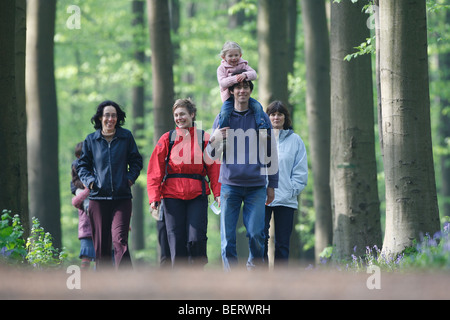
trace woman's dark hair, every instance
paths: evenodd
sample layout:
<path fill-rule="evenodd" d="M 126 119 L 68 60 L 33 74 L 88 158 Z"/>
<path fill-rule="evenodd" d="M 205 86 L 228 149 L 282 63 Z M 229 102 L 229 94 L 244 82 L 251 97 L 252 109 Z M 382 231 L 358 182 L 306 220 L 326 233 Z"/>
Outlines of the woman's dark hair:
<path fill-rule="evenodd" d="M 91 123 L 94 124 L 94 128 L 97 129 L 101 129 L 102 126 L 100 118 L 103 116 L 103 109 L 107 106 L 111 106 L 115 108 L 117 113 L 117 120 L 116 127 L 121 127 L 125 122 L 126 115 L 125 113 L 116 102 L 108 100 L 106 100 L 99 104 L 96 112 L 91 119 Z"/>
<path fill-rule="evenodd" d="M 271 102 L 267 108 L 266 112 L 269 116 L 274 113 L 277 112 L 281 113 L 285 115 L 285 121 L 283 126 L 283 130 L 292 129 L 292 124 L 289 111 L 288 110 L 281 101 L 276 100 L 276 101 Z"/>

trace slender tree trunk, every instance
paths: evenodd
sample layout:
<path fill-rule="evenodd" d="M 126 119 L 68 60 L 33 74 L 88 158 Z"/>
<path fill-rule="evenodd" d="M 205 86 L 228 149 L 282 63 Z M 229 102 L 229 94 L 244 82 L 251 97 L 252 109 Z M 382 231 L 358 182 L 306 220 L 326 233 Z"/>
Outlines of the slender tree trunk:
<path fill-rule="evenodd" d="M 133 187 L 133 211 L 131 232 L 133 247 L 134 249 L 139 250 L 144 249 L 144 210 L 143 206 L 144 200 L 144 188 L 139 184 L 135 184 Z M 142 75 L 139 71 L 139 77 L 136 79 L 132 89 L 133 123 L 133 131 L 139 148 L 142 150 L 142 144 L 141 142 L 144 138 L 143 132 L 144 126 L 144 99 L 145 95 L 144 84 L 144 80 Z M 144 68 L 145 56 L 143 40 L 144 20 L 144 8 L 145 4 L 144 0 L 133 0 L 132 5 L 133 20 L 132 22 L 134 38 L 134 59 L 140 70 Z"/>
<path fill-rule="evenodd" d="M 30 215 L 38 218 L 43 228 L 52 235 L 55 247 L 61 247 L 60 203 L 58 161 L 58 119 L 54 71 L 53 39 L 54 35 L 56 0 L 28 0 L 27 29 L 26 81 L 27 99 L 27 111 L 28 125 L 27 129 L 29 198 L 30 204 Z"/>
<path fill-rule="evenodd" d="M 152 51 L 152 70 L 154 118 L 154 143 L 158 141 L 161 135 L 173 128 L 172 108 L 174 100 L 173 62 L 173 51 L 171 42 L 170 29 L 169 9 L 167 0 L 147 0 L 148 18 L 150 34 L 150 40 Z"/>
<path fill-rule="evenodd" d="M 289 74 L 294 74 L 294 63 L 296 58 L 297 30 L 298 16 L 299 14 L 298 9 L 298 5 L 297 0 L 288 0 L 288 37 L 287 35 L 288 42 L 288 65 L 287 69 Z M 292 116 L 292 110 L 289 110 Z"/>
<path fill-rule="evenodd" d="M 245 14 L 244 10 L 241 10 L 237 12 L 231 15 L 230 15 L 229 19 L 228 28 L 233 29 L 234 29 L 241 26 L 245 21 Z M 229 4 L 228 7 L 230 7 L 235 5 L 241 2 L 241 0 L 228 0 Z"/>
<path fill-rule="evenodd" d="M 288 65 L 288 42 L 287 35 L 288 27 L 287 23 L 288 11 L 288 1 L 258 0 L 258 14 L 257 25 L 258 41 L 259 61 L 258 82 L 259 86 L 258 90 L 259 100 L 264 109 L 274 100 L 281 100 L 288 106 L 288 85 L 287 81 Z M 269 263 L 272 268 L 274 257 L 274 221 L 273 216 L 270 223 L 269 238 Z"/>
<path fill-rule="evenodd" d="M 0 94 L 4 100 L 0 111 L 0 149 L 2 153 L 0 160 L 0 181 L 2 181 L 0 189 L 0 210 L 7 209 L 11 210 L 13 215 L 18 214 L 25 232 L 24 236 L 28 238 L 29 230 L 28 205 L 27 159 L 26 140 L 26 120 L 25 91 L 25 52 L 26 30 L 26 0 L 18 0 L 14 1 L 1 1 L 0 6 L 0 37 L 1 41 L 0 60 Z"/>
<path fill-rule="evenodd" d="M 259 60 L 258 89 L 259 101 L 265 109 L 272 100 L 280 100 L 287 104 L 288 102 L 288 87 L 287 83 L 288 61 L 287 30 L 287 12 L 288 6 L 286 1 L 259 0 L 257 28 L 258 30 L 258 42 Z"/>
<path fill-rule="evenodd" d="M 412 239 L 418 239 L 423 234 L 428 233 L 432 235 L 440 229 L 432 150 L 431 132 L 427 44 L 426 0 L 408 0 L 402 1 L 380 0 L 380 40 L 381 88 L 383 112 L 383 133 L 386 194 L 386 227 L 383 251 L 389 254 L 399 254 L 404 248 L 412 245 Z"/>
<path fill-rule="evenodd" d="M 441 93 L 439 97 L 440 110 L 439 127 L 439 138 L 441 147 L 445 150 L 449 150 L 450 128 L 450 114 L 447 112 L 450 105 L 450 96 L 447 89 L 447 91 Z M 440 160 L 442 179 L 441 194 L 443 201 L 441 204 L 443 209 L 442 216 L 450 216 L 450 155 L 448 151 L 446 154 L 442 154 Z M 445 49 L 443 47 L 438 55 L 438 64 L 440 73 L 439 80 L 441 84 L 440 88 L 449 88 L 450 82 L 450 49 Z M 450 11 L 448 8 L 445 13 L 444 21 L 447 26 L 450 25 Z"/>
<path fill-rule="evenodd" d="M 332 245 L 332 218 L 330 184 L 330 111 L 330 54 L 328 30 L 324 0 L 301 0 L 305 40 L 306 78 L 307 85 L 306 104 L 308 119 L 310 150 L 310 155 L 314 180 L 314 187 L 315 229 L 315 257 L 317 261 L 324 248 Z"/>
<path fill-rule="evenodd" d="M 362 11 L 363 2 L 359 1 L 355 4 L 348 0 L 331 4 L 331 119 L 332 123 L 331 138 L 331 176 L 332 194 L 334 203 L 333 230 L 333 241 L 335 248 L 334 257 L 338 259 L 350 258 L 351 254 L 364 255 L 367 246 L 381 246 L 381 231 L 375 154 L 373 104 L 371 61 L 371 56 L 363 56 L 345 62 L 343 58 L 369 37 L 369 30 L 366 26 L 367 17 Z"/>
<path fill-rule="evenodd" d="M 374 0 L 374 11 L 373 13 L 375 32 L 376 68 L 376 84 L 377 100 L 378 122 L 378 129 L 380 146 L 381 154 L 384 155 L 383 146 L 383 136 L 382 131 L 383 133 L 382 122 L 382 102 L 381 93 L 380 70 L 380 36 L 379 13 L 379 0 Z"/>

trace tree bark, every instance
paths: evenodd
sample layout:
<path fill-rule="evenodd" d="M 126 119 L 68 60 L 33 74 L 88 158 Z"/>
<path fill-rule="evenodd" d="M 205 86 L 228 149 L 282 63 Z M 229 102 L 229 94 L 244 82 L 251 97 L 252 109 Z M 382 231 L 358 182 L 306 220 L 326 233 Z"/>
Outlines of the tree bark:
<path fill-rule="evenodd" d="M 0 189 L 0 212 L 4 209 L 11 210 L 13 215 L 19 214 L 26 238 L 29 234 L 27 163 L 26 134 L 25 78 L 25 52 L 26 30 L 26 0 L 17 0 L 15 1 L 2 1 L 0 5 L 0 37 L 2 45 L 0 52 L 0 94 L 4 100 L 0 111 L 0 149 L 2 153 L 0 160 L 0 181 L 2 181 Z"/>
<path fill-rule="evenodd" d="M 60 198 L 58 163 L 58 118 L 54 72 L 54 55 L 53 51 L 54 45 L 53 40 L 54 36 L 56 0 L 28 0 L 27 26 L 26 84 L 27 96 L 27 112 L 28 124 L 27 129 L 29 198 L 30 204 L 30 215 L 38 218 L 42 227 L 52 235 L 54 247 L 61 248 Z"/>
<path fill-rule="evenodd" d="M 272 100 L 280 100 L 287 104 L 288 102 L 288 87 L 287 83 L 288 63 L 287 28 L 287 10 L 288 8 L 287 1 L 281 1 L 259 0 L 257 28 L 258 36 L 259 66 L 258 77 L 258 89 L 259 101 L 265 109 Z"/>
<path fill-rule="evenodd" d="M 383 113 L 383 133 L 386 194 L 386 228 L 383 249 L 387 254 L 397 254 L 412 244 L 413 239 L 419 239 L 422 234 L 428 233 L 432 235 L 440 229 L 433 160 L 431 134 L 427 44 L 426 0 L 393 1 L 389 0 L 380 0 L 380 49 L 381 89 Z"/>
<path fill-rule="evenodd" d="M 315 232 L 315 258 L 318 263 L 319 254 L 327 247 L 332 245 L 332 218 L 330 184 L 330 84 L 330 54 L 328 30 L 324 0 L 302 0 L 302 15 L 305 40 L 306 80 L 307 85 L 306 100 L 306 105 L 308 120 L 310 150 L 309 155 L 311 160 L 314 184 Z"/>
<path fill-rule="evenodd" d="M 367 246 L 381 246 L 381 231 L 375 155 L 372 79 L 371 66 L 371 57 L 366 55 L 345 62 L 343 58 L 369 37 L 369 30 L 366 26 L 367 17 L 362 11 L 363 2 L 359 1 L 354 4 L 349 0 L 331 4 L 331 120 L 332 124 L 331 135 L 331 190 L 334 203 L 333 230 L 333 241 L 335 248 L 333 254 L 336 259 L 348 259 L 353 254 L 360 256 L 364 254 Z"/>
<path fill-rule="evenodd" d="M 450 138 L 450 115 L 448 111 L 450 104 L 450 94 L 443 88 L 448 88 L 450 81 L 450 49 L 446 49 L 442 48 L 438 55 L 439 80 L 441 83 L 440 88 L 442 88 L 439 98 L 440 111 L 439 124 L 439 143 L 444 150 L 449 150 Z M 443 209 L 442 216 L 450 216 L 450 155 L 448 151 L 446 153 L 441 155 L 440 162 L 442 177 L 441 194 L 443 201 L 441 209 Z M 447 9 L 443 20 L 445 25 L 450 25 L 450 10 Z"/>
<path fill-rule="evenodd" d="M 144 200 L 144 188 L 139 184 L 135 184 L 133 187 L 133 211 L 131 231 L 133 248 L 136 250 L 144 249 L 145 245 L 144 238 L 144 210 L 143 206 Z M 145 138 L 143 134 L 144 126 L 144 99 L 145 95 L 144 80 L 140 71 L 139 76 L 132 88 L 132 95 L 133 131 L 139 149 L 142 150 L 142 145 L 141 141 Z M 132 23 L 134 35 L 134 59 L 139 69 L 143 69 L 145 60 L 144 44 L 142 43 L 144 26 L 144 6 L 145 2 L 142 0 L 133 0 L 132 7 L 133 18 Z"/>
<path fill-rule="evenodd" d="M 150 40 L 152 51 L 152 77 L 154 116 L 154 144 L 158 141 L 161 135 L 173 128 L 172 108 L 174 101 L 173 61 L 173 51 L 171 42 L 170 29 L 169 9 L 167 0 L 147 0 L 148 19 L 150 34 Z"/>

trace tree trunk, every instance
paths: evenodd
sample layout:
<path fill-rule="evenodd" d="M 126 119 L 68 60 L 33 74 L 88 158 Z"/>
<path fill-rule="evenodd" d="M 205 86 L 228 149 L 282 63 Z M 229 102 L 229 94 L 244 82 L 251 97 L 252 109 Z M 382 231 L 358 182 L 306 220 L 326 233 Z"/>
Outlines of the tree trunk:
<path fill-rule="evenodd" d="M 281 100 L 288 106 L 288 85 L 287 81 L 288 65 L 288 43 L 287 39 L 288 23 L 288 1 L 283 1 L 259 0 L 258 5 L 258 11 L 257 28 L 259 57 L 258 86 L 259 101 L 264 109 L 274 100 Z M 271 265 L 274 260 L 274 247 L 273 243 L 274 239 L 274 222 L 271 218 L 269 233 L 269 262 Z"/>
<path fill-rule="evenodd" d="M 144 200 L 144 188 L 139 184 L 135 184 L 133 187 L 133 211 L 131 231 L 133 248 L 136 250 L 144 249 L 144 210 L 143 206 Z M 140 71 L 139 74 L 139 78 L 135 80 L 132 90 L 133 122 L 133 130 L 136 141 L 140 150 L 142 150 L 142 145 L 141 141 L 145 138 L 143 134 L 144 126 L 144 99 L 145 95 L 144 84 L 144 80 Z M 144 44 L 142 43 L 144 31 L 144 2 L 141 0 L 133 0 L 132 5 L 133 18 L 132 23 L 134 35 L 134 59 L 140 70 L 144 68 L 145 59 Z"/>
<path fill-rule="evenodd" d="M 240 10 L 230 15 L 229 16 L 228 28 L 231 29 L 235 29 L 241 26 L 242 26 L 246 19 L 244 10 Z M 231 7 L 236 5 L 240 3 L 242 1 L 240 0 L 228 0 L 229 4 L 228 7 Z"/>
<path fill-rule="evenodd" d="M 383 136 L 382 131 L 383 133 L 382 122 L 382 107 L 381 100 L 382 102 L 381 93 L 380 70 L 380 37 L 379 14 L 379 0 L 374 0 L 374 13 L 373 11 L 374 22 L 373 26 L 375 27 L 375 40 L 376 72 L 376 84 L 377 100 L 378 128 L 380 147 L 382 157 L 384 155 L 383 146 Z"/>
<path fill-rule="evenodd" d="M 332 218 L 330 184 L 330 77 L 330 54 L 328 30 L 324 0 L 302 0 L 302 13 L 305 41 L 306 79 L 307 86 L 306 101 L 308 120 L 310 151 L 309 155 L 311 160 L 314 184 L 315 232 L 315 257 L 317 262 L 320 254 L 324 248 L 332 245 Z"/>
<path fill-rule="evenodd" d="M 445 150 L 449 150 L 450 128 L 450 115 L 448 111 L 450 104 L 450 96 L 447 89 L 447 91 L 441 93 L 439 97 L 440 110 L 439 127 L 439 138 L 441 147 Z M 443 209 L 442 216 L 450 216 L 450 155 L 448 151 L 446 153 L 441 155 L 440 161 L 442 176 L 441 194 L 443 201 L 441 209 Z M 441 82 L 440 89 L 449 88 L 450 78 L 450 49 L 445 49 L 443 47 L 438 55 L 439 81 Z M 444 16 L 445 25 L 450 25 L 450 10 L 447 9 Z"/>
<path fill-rule="evenodd" d="M 170 23 L 168 2 L 165 0 L 147 0 L 148 18 L 150 34 L 150 40 L 152 51 L 152 70 L 154 118 L 154 143 L 158 141 L 161 135 L 173 128 L 174 124 L 172 114 L 172 108 L 174 101 L 173 61 L 173 52 L 170 34 Z"/>
<path fill-rule="evenodd" d="M 287 30 L 287 12 L 288 6 L 286 1 L 259 0 L 257 28 L 258 30 L 258 48 L 259 54 L 258 89 L 259 101 L 265 109 L 272 100 L 280 100 L 287 104 L 288 102 L 288 87 L 287 83 L 288 61 Z"/>
<path fill-rule="evenodd" d="M 26 134 L 25 78 L 25 52 L 26 30 L 26 0 L 17 0 L 15 1 L 1 1 L 0 6 L 0 37 L 2 45 L 0 52 L 0 94 L 3 99 L 3 104 L 0 110 L 0 149 L 2 153 L 0 160 L 0 181 L 2 181 L 0 189 L 0 212 L 4 209 L 11 210 L 13 215 L 19 214 L 26 238 L 29 234 L 28 199 Z"/>
<path fill-rule="evenodd" d="M 418 239 L 423 234 L 428 233 L 432 235 L 440 229 L 433 161 L 430 120 L 430 109 L 427 42 L 426 0 L 395 1 L 387 0 L 380 0 L 380 51 L 381 87 L 383 114 L 383 133 L 386 194 L 386 227 L 383 251 L 394 255 L 401 252 L 404 248 L 412 245 L 412 239 Z"/>
<path fill-rule="evenodd" d="M 55 87 L 53 41 L 54 35 L 56 0 L 28 0 L 27 26 L 26 84 L 27 96 L 27 111 L 28 125 L 27 130 L 29 199 L 30 203 L 30 215 L 38 218 L 42 227 L 51 234 L 54 240 L 53 244 L 57 248 L 61 247 L 60 200 L 58 161 L 58 123 L 56 93 Z"/>
<path fill-rule="evenodd" d="M 334 204 L 333 229 L 333 241 L 335 248 L 333 254 L 336 259 L 345 259 L 350 258 L 352 254 L 359 256 L 364 254 L 367 246 L 381 245 L 381 233 L 374 137 L 373 95 L 371 65 L 371 57 L 367 55 L 346 62 L 343 58 L 369 37 L 369 30 L 366 26 L 367 17 L 362 11 L 363 2 L 359 1 L 354 4 L 349 0 L 331 4 L 331 120 L 332 124 L 331 135 L 331 185 Z"/>

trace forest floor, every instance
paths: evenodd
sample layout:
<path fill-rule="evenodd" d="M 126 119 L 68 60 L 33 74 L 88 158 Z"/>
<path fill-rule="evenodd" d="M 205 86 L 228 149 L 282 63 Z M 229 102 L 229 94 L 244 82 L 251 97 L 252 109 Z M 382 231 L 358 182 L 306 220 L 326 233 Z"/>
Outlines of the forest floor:
<path fill-rule="evenodd" d="M 110 300 L 122 299 L 141 300 L 318 300 L 412 300 L 433 300 L 450 299 L 450 272 L 379 272 L 376 281 L 379 287 L 370 289 L 374 274 L 370 273 L 309 269 L 302 267 L 291 267 L 282 269 L 253 271 L 249 272 L 243 267 L 226 273 L 220 268 L 207 268 L 201 271 L 188 269 L 170 270 L 166 271 L 154 268 L 136 267 L 132 270 L 119 272 L 113 271 L 96 272 L 90 271 L 79 273 L 64 269 L 49 271 L 26 271 L 19 269 L 2 267 L 0 271 L 0 300 L 17 299 L 74 300 L 81 299 L 95 300 L 99 299 Z"/>

